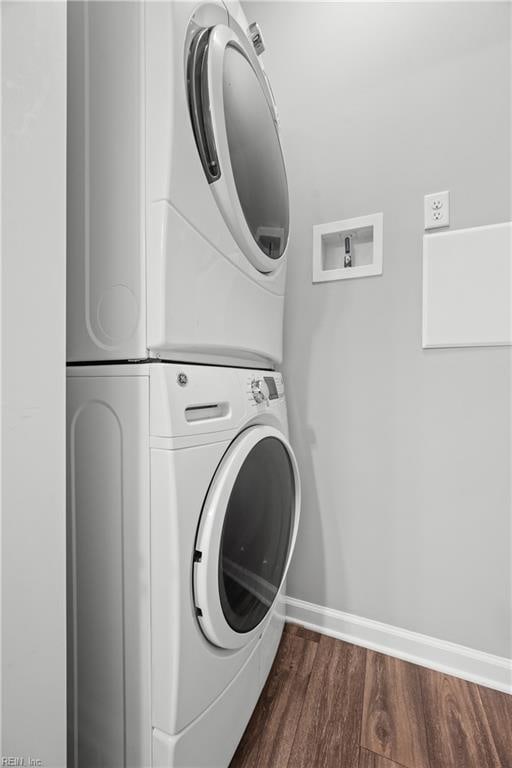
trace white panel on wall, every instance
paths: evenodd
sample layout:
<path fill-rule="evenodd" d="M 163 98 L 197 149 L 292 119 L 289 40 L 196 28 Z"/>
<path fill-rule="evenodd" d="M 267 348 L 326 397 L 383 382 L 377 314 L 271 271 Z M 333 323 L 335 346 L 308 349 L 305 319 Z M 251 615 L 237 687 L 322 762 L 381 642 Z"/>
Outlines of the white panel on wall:
<path fill-rule="evenodd" d="M 423 347 L 442 347 L 507 345 L 512 343 L 511 284 L 511 246 L 512 222 L 471 228 L 424 236 L 423 247 Z"/>

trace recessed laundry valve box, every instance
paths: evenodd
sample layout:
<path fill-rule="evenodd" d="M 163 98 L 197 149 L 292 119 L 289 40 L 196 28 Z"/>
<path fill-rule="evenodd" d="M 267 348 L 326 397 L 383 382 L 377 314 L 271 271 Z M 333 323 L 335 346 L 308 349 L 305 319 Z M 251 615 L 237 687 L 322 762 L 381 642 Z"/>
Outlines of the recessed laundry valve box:
<path fill-rule="evenodd" d="M 313 229 L 313 282 L 319 282 L 372 276 L 382 274 L 382 249 L 383 213 L 378 213 L 365 216 L 317 225 Z"/>

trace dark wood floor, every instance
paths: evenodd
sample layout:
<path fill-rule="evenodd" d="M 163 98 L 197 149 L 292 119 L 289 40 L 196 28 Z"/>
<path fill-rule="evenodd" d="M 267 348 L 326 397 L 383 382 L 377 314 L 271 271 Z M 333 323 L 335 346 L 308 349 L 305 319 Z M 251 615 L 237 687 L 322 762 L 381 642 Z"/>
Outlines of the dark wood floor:
<path fill-rule="evenodd" d="M 507 695 L 371 651 L 289 624 L 286 628 L 269 678 L 231 764 L 230 768 L 512 768 L 512 696 Z"/>

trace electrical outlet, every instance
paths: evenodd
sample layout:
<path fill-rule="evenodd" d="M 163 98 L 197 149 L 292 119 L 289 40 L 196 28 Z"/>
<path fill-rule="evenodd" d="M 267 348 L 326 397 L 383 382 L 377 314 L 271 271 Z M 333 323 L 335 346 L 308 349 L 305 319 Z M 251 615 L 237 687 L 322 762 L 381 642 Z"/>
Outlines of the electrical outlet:
<path fill-rule="evenodd" d="M 425 229 L 431 229 L 445 227 L 449 226 L 450 222 L 450 212 L 449 191 L 445 191 L 424 196 L 424 225 Z"/>

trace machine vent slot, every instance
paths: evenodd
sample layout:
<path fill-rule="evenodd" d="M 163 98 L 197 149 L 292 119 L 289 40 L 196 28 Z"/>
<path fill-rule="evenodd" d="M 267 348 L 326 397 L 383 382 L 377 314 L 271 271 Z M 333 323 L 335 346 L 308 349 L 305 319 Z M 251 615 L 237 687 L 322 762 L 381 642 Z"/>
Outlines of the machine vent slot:
<path fill-rule="evenodd" d="M 185 409 L 185 418 L 187 422 L 192 423 L 196 422 L 222 418 L 228 415 L 229 411 L 228 403 L 224 403 L 206 404 L 202 405 L 190 406 Z"/>

